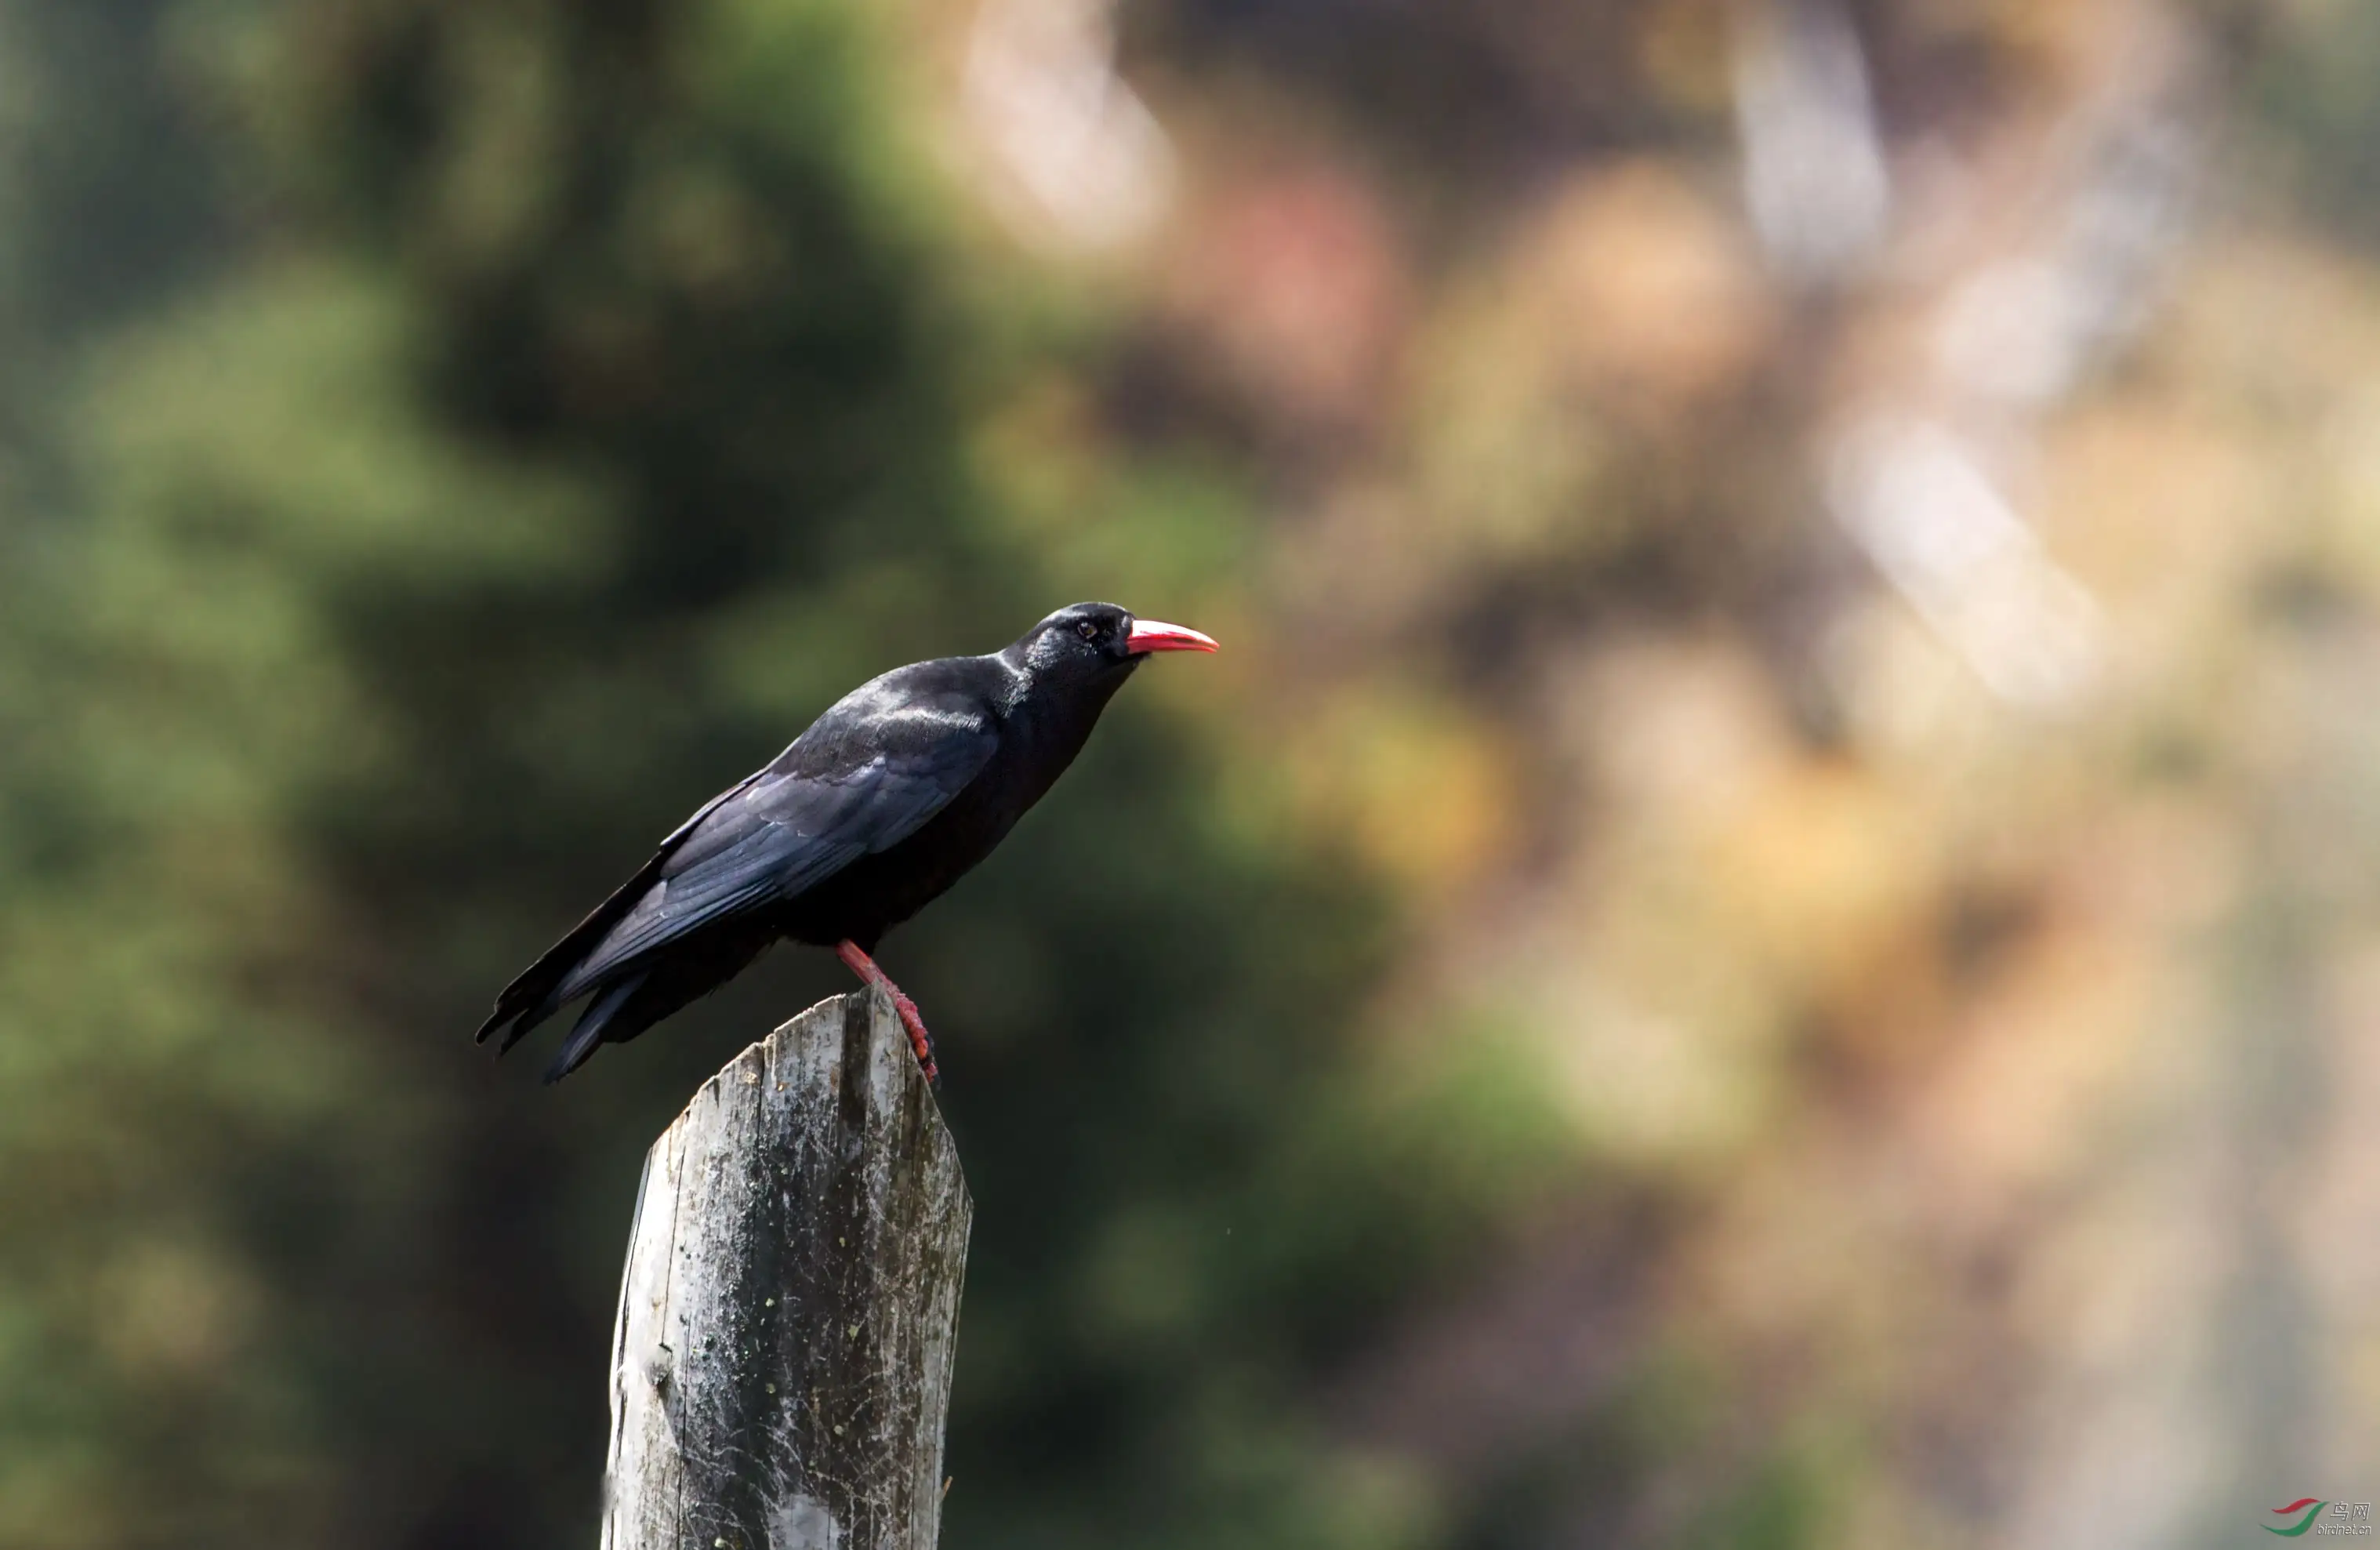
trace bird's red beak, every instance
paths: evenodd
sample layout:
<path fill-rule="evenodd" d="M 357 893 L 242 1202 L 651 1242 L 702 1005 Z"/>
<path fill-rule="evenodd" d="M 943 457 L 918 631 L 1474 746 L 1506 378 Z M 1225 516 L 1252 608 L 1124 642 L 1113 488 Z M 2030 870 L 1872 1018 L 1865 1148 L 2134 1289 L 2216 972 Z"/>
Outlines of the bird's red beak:
<path fill-rule="evenodd" d="M 1127 653 L 1134 655 L 1158 652 L 1188 651 L 1213 653 L 1219 649 L 1216 641 L 1202 632 L 1184 627 L 1151 620 L 1135 620 L 1127 639 Z"/>

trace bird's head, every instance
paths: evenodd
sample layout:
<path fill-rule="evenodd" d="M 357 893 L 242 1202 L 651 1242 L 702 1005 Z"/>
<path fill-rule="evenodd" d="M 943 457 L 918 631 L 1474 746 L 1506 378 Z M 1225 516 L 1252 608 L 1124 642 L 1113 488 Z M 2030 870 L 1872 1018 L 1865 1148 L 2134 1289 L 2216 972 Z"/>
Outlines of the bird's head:
<path fill-rule="evenodd" d="M 1201 632 L 1183 627 L 1135 618 L 1129 611 L 1112 604 L 1081 603 L 1063 608 L 1044 618 L 1008 650 L 1038 682 L 1052 684 L 1092 683 L 1123 677 L 1149 653 L 1171 651 L 1215 652 L 1218 644 Z"/>

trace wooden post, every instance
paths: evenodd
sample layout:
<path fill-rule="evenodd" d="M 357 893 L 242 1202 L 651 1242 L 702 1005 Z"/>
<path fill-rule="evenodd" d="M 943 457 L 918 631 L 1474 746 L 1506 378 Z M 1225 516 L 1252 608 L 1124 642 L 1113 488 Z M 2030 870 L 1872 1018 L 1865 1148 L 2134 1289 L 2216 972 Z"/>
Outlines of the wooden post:
<path fill-rule="evenodd" d="M 648 1153 L 619 1303 L 612 1364 L 612 1420 L 602 1546 L 617 1550 L 932 1550 L 939 1532 L 943 1438 L 971 1206 L 953 1146 L 895 1014 L 880 990 L 822 1001 L 745 1051 L 706 1084 Z"/>

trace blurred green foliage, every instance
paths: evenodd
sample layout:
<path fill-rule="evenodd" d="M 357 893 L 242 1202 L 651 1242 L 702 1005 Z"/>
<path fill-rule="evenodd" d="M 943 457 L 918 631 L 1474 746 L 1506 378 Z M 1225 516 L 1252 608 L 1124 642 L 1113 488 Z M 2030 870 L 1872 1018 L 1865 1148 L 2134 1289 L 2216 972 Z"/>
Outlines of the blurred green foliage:
<path fill-rule="evenodd" d="M 484 1060 L 464 1037 L 492 990 L 705 795 L 771 754 L 842 689 L 896 662 L 995 644 L 1079 590 L 1189 617 L 1231 561 L 1229 487 L 1193 473 L 1115 485 L 1128 535 L 1050 561 L 970 473 L 963 446 L 983 386 L 1048 346 L 987 306 L 875 92 L 885 42 L 863 7 L 820 3 L 261 6 L 199 0 L 67 7 L 18 0 L 0 9 L 8 81 L 1 387 L 13 431 L 0 490 L 0 1544 L 46 1546 L 565 1544 L 590 1532 L 602 1443 L 601 1375 L 621 1236 L 642 1147 L 719 1059 L 840 979 L 790 955 L 556 1092 Z M 1426 1124 L 1333 1096 L 1334 1028 L 1394 938 L 1393 921 L 1346 865 L 1220 816 L 1195 727 L 1130 695 L 1063 790 L 969 885 L 894 942 L 890 961 L 935 1015 L 953 1077 L 945 1099 L 980 1203 L 951 1453 L 954 1544 L 1392 1544 L 1396 1505 L 1330 1473 L 1291 1401 L 1301 1373 L 1393 1301 L 1395 1287 L 1466 1232 L 1460 1201 L 1408 1225 L 1402 1192 L 1437 1171 Z M 1388 1165 L 1359 1161 L 1378 1122 L 1423 1130 Z"/>

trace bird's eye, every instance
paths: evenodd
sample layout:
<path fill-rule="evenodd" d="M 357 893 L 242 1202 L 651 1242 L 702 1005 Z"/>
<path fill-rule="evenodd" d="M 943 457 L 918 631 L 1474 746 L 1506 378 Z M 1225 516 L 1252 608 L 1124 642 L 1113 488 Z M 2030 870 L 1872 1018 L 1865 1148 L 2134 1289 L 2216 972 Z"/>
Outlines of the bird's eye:
<path fill-rule="evenodd" d="M 1090 621 L 1084 621 L 1077 624 L 1075 632 L 1086 641 L 1095 640 L 1099 634 L 1098 627 Z"/>

